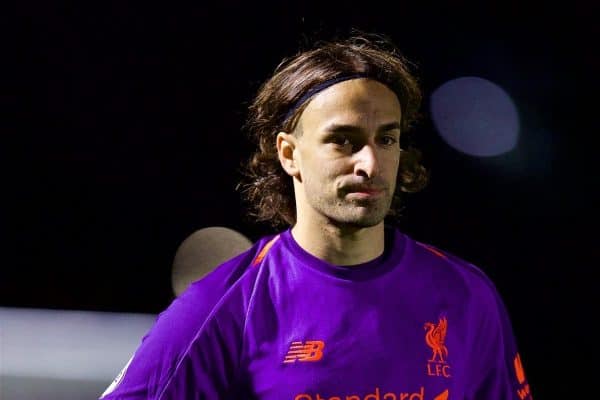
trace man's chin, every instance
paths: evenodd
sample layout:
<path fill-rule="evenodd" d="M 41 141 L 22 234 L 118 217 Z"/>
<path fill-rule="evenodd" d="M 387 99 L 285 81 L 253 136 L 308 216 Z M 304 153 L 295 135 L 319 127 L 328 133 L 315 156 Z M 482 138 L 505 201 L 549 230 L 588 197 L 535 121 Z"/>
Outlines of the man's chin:
<path fill-rule="evenodd" d="M 373 227 L 383 222 L 390 208 L 391 203 L 390 199 L 383 199 L 373 200 L 372 199 L 359 201 L 355 200 L 351 201 L 344 200 L 337 202 L 334 207 L 329 203 L 327 207 L 314 207 L 324 216 L 326 216 L 330 223 L 341 228 L 344 227 L 357 229 Z M 328 204 L 324 202 L 320 204 Z"/>
<path fill-rule="evenodd" d="M 334 224 L 341 227 L 354 228 L 360 229 L 361 228 L 369 228 L 378 225 L 383 222 L 387 213 L 382 215 L 380 211 L 379 213 L 373 213 L 358 215 L 349 215 L 341 216 L 332 219 Z"/>
<path fill-rule="evenodd" d="M 381 199 L 377 201 L 353 202 L 352 210 L 348 210 L 347 221 L 361 227 L 371 227 L 379 224 L 385 219 L 390 207 L 390 202 Z"/>

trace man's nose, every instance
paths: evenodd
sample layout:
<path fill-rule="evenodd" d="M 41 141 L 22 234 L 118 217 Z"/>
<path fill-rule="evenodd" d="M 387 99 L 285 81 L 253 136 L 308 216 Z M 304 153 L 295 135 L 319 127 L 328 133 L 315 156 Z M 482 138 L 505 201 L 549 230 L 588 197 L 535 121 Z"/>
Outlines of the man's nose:
<path fill-rule="evenodd" d="M 354 169 L 354 174 L 370 179 L 376 176 L 379 172 L 379 162 L 377 157 L 377 153 L 373 146 L 369 144 L 365 144 L 361 149 L 354 153 L 355 162 Z"/>

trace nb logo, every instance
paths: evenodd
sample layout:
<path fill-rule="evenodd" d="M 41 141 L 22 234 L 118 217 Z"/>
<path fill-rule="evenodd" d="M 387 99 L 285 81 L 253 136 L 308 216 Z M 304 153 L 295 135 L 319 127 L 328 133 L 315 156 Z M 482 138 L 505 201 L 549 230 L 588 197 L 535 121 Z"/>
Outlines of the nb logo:
<path fill-rule="evenodd" d="M 304 343 L 300 341 L 296 341 L 291 343 L 290 348 L 283 362 L 286 363 L 293 363 L 297 361 L 304 362 L 312 362 L 319 361 L 323 356 L 323 349 L 325 345 L 323 341 L 307 341 Z"/>

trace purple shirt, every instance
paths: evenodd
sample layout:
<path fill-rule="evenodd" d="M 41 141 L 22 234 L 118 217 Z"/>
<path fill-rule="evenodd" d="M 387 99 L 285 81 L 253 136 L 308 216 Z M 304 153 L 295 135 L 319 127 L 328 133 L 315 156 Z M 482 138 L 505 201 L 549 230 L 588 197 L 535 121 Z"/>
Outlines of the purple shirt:
<path fill-rule="evenodd" d="M 507 312 L 493 284 L 478 268 L 452 255 L 416 241 L 393 228 L 386 227 L 385 253 L 370 262 L 349 267 L 334 266 L 309 254 L 296 243 L 289 230 L 260 240 L 249 250 L 217 267 L 214 271 L 194 283 L 159 316 L 130 361 L 101 399 L 252 399 L 285 400 L 441 400 L 448 399 L 517 400 L 532 399 Z"/>

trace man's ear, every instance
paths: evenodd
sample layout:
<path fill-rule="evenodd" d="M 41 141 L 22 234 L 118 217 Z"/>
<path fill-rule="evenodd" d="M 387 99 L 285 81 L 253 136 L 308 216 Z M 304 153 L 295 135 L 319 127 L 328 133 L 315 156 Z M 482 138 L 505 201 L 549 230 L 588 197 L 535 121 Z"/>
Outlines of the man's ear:
<path fill-rule="evenodd" d="M 279 132 L 276 139 L 276 142 L 278 157 L 283 168 L 287 174 L 293 177 L 299 177 L 300 172 L 298 162 L 296 148 L 298 139 L 294 135 L 283 132 Z"/>

